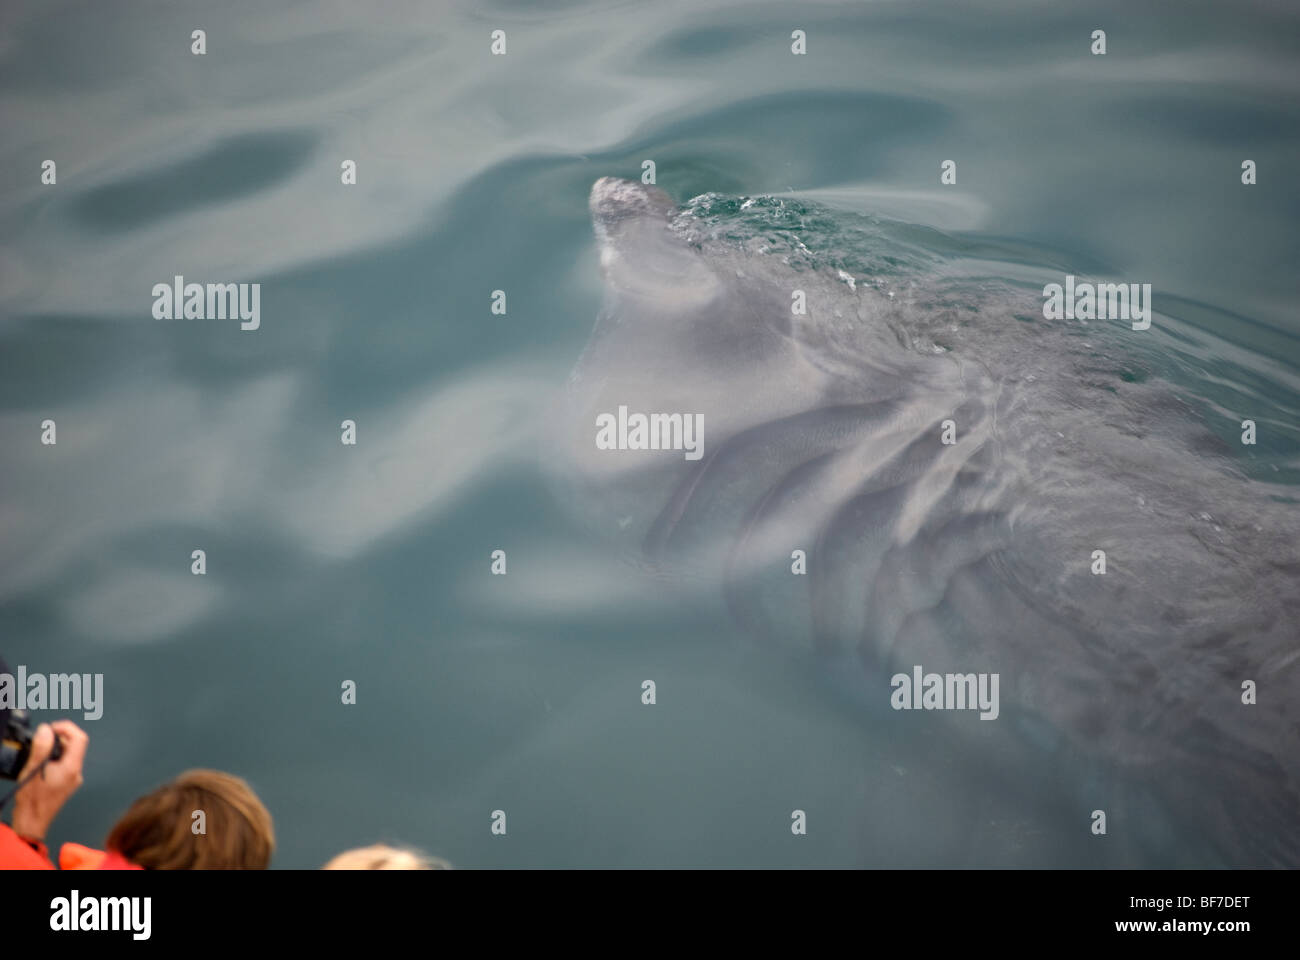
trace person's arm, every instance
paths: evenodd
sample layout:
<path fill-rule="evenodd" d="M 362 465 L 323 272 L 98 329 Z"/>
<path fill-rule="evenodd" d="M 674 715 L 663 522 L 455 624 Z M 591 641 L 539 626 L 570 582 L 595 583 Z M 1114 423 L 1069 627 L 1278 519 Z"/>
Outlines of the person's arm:
<path fill-rule="evenodd" d="M 87 734 L 69 720 L 39 725 L 33 739 L 29 758 L 20 775 L 20 782 L 32 774 L 49 755 L 57 732 L 63 743 L 63 752 L 58 760 L 47 763 L 41 771 L 19 789 L 14 798 L 12 832 L 30 844 L 34 842 L 43 846 L 50 825 L 64 804 L 83 782 L 82 771 L 88 740 Z"/>

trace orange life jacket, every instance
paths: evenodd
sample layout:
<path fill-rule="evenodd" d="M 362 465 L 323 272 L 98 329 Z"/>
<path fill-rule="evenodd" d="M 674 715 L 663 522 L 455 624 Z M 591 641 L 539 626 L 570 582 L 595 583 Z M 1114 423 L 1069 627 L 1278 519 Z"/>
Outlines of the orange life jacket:
<path fill-rule="evenodd" d="M 80 844 L 68 842 L 64 844 L 60 850 L 59 863 L 61 869 L 70 870 L 139 870 L 144 868 L 130 862 L 115 851 L 101 851 Z"/>
<path fill-rule="evenodd" d="M 48 858 L 47 850 L 43 843 L 31 844 L 20 837 L 6 824 L 0 824 L 0 869 L 10 870 L 15 869 L 54 869 Z"/>

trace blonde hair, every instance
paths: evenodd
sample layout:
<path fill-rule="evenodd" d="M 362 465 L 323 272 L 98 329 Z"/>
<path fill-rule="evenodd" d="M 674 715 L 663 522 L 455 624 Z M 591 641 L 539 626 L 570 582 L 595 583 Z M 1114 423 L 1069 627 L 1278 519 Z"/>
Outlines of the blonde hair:
<path fill-rule="evenodd" d="M 337 855 L 324 865 L 324 870 L 413 870 L 452 869 L 447 861 L 412 850 L 397 848 L 382 844 L 348 850 Z"/>
<path fill-rule="evenodd" d="M 112 829 L 105 845 L 144 869 L 266 869 L 275 846 L 271 814 L 243 779 L 216 770 L 190 770 L 136 800 Z M 205 832 L 197 834 L 191 830 L 195 811 L 202 811 Z"/>

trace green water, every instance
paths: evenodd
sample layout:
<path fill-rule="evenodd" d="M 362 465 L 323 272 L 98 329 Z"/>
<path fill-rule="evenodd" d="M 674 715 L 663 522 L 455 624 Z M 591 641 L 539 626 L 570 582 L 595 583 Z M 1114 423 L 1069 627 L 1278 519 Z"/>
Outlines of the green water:
<path fill-rule="evenodd" d="M 367 5 L 7 3 L 0 33 L 0 654 L 35 671 L 104 673 L 104 717 L 93 722 L 85 786 L 60 817 L 52 838 L 97 843 L 133 796 L 188 766 L 225 768 L 249 778 L 277 818 L 279 867 L 315 867 L 343 848 L 382 839 L 413 844 L 465 866 L 1181 865 L 1177 837 L 1119 835 L 1104 847 L 1058 826 L 1077 803 L 1031 781 L 998 784 L 831 688 L 814 662 L 762 649 L 729 622 L 680 603 L 557 509 L 529 423 L 578 357 L 600 304 L 600 280 L 585 198 L 597 176 L 639 177 L 646 159 L 672 197 L 778 194 L 913 223 L 918 245 L 1149 283 L 1188 348 L 1165 363 L 1227 417 L 1263 412 L 1257 468 L 1294 482 L 1300 385 L 1300 188 L 1293 174 L 1300 108 L 1298 8 L 1266 4 L 1106 3 L 1071 10 L 1029 3 L 479 3 Z M 243 332 L 234 320 L 154 320 L 151 289 L 179 274 L 195 282 L 261 282 L 261 329 Z M 791 810 L 809 812 L 809 835 L 791 836 Z M 508 551 L 508 576 L 489 575 L 494 549 Z M 356 420 L 358 445 L 339 443 L 342 420 Z M 1096 28 L 1108 32 L 1106 56 L 1088 54 Z M 791 30 L 807 32 L 808 54 L 791 55 Z M 507 55 L 489 53 L 494 29 L 507 31 Z M 957 184 L 940 185 L 940 163 L 957 162 Z M 207 552 L 206 576 L 189 572 L 194 548 Z M 40 444 L 44 419 L 57 421 L 57 445 Z M 207 54 L 191 54 L 192 30 L 206 30 Z M 1256 161 L 1259 183 L 1241 185 L 1244 159 Z M 496 809 L 508 814 L 506 837 L 488 830 Z M 356 161 L 357 184 L 340 184 L 342 161 Z M 356 681 L 357 703 L 340 703 L 341 681 Z M 657 682 L 657 704 L 641 704 L 643 680 Z M 42 161 L 57 162 L 57 184 L 41 183 Z M 496 289 L 508 294 L 506 315 L 489 310 Z"/>

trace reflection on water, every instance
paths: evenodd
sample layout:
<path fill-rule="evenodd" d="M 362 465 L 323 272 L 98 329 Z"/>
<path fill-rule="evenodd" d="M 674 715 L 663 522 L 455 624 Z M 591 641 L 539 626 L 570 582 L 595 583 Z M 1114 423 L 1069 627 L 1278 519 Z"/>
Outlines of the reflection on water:
<path fill-rule="evenodd" d="M 1157 310 L 1180 321 L 1153 364 L 1224 421 L 1258 416 L 1261 440 L 1247 468 L 1295 484 L 1300 354 L 1294 263 L 1300 192 L 1288 174 L 1297 134 L 1296 11 L 1261 2 L 1213 13 L 1175 3 L 1032 12 L 1019 3 L 661 4 L 649 19 L 638 4 L 451 3 L 363 15 L 320 2 L 275 12 L 241 1 L 213 9 L 181 5 L 10 4 L 0 16 L 0 98 L 7 177 L 0 190 L 0 630 L 10 663 L 105 674 L 105 716 L 94 724 L 87 785 L 59 822 L 55 839 L 98 840 L 128 799 L 189 765 L 228 767 L 251 778 L 278 818 L 279 866 L 315 866 L 342 848 L 382 838 L 418 844 L 463 865 L 681 865 L 1182 864 L 1199 856 L 1178 836 L 1113 837 L 1104 850 L 1058 828 L 1084 801 L 1020 770 L 991 783 L 944 742 L 836 688 L 825 665 L 771 653 L 706 604 L 696 605 L 571 522 L 537 469 L 550 401 L 579 355 L 599 306 L 600 283 L 585 199 L 598 175 L 637 176 L 647 158 L 672 196 L 791 194 L 950 232 L 969 262 L 1038 263 L 1152 283 Z M 261 282 L 261 330 L 222 320 L 153 321 L 150 289 L 180 274 L 197 282 Z M 808 837 L 790 842 L 791 809 L 816 810 Z M 508 844 L 487 832 L 495 808 L 510 811 Z M 494 549 L 510 554 L 506 579 L 486 573 Z M 1109 54 L 1088 56 L 1089 34 L 1107 28 Z M 357 680 L 357 706 L 338 705 L 341 680 Z M 488 54 L 491 30 L 508 32 L 507 56 Z M 358 423 L 356 447 L 338 443 L 343 419 Z M 808 33 L 808 55 L 789 54 L 794 28 Z M 188 573 L 195 548 L 208 555 L 204 580 Z M 1240 185 L 1242 160 L 1257 162 L 1259 184 Z M 39 444 L 44 419 L 58 422 L 57 446 Z M 648 676 L 660 691 L 653 711 L 639 703 Z M 945 159 L 957 161 L 956 186 L 938 184 Z M 195 28 L 207 31 L 207 55 L 189 53 Z M 509 295 L 505 316 L 489 311 L 494 289 Z M 41 184 L 42 161 L 57 162 L 57 185 Z M 343 161 L 357 162 L 356 186 L 341 185 Z"/>

